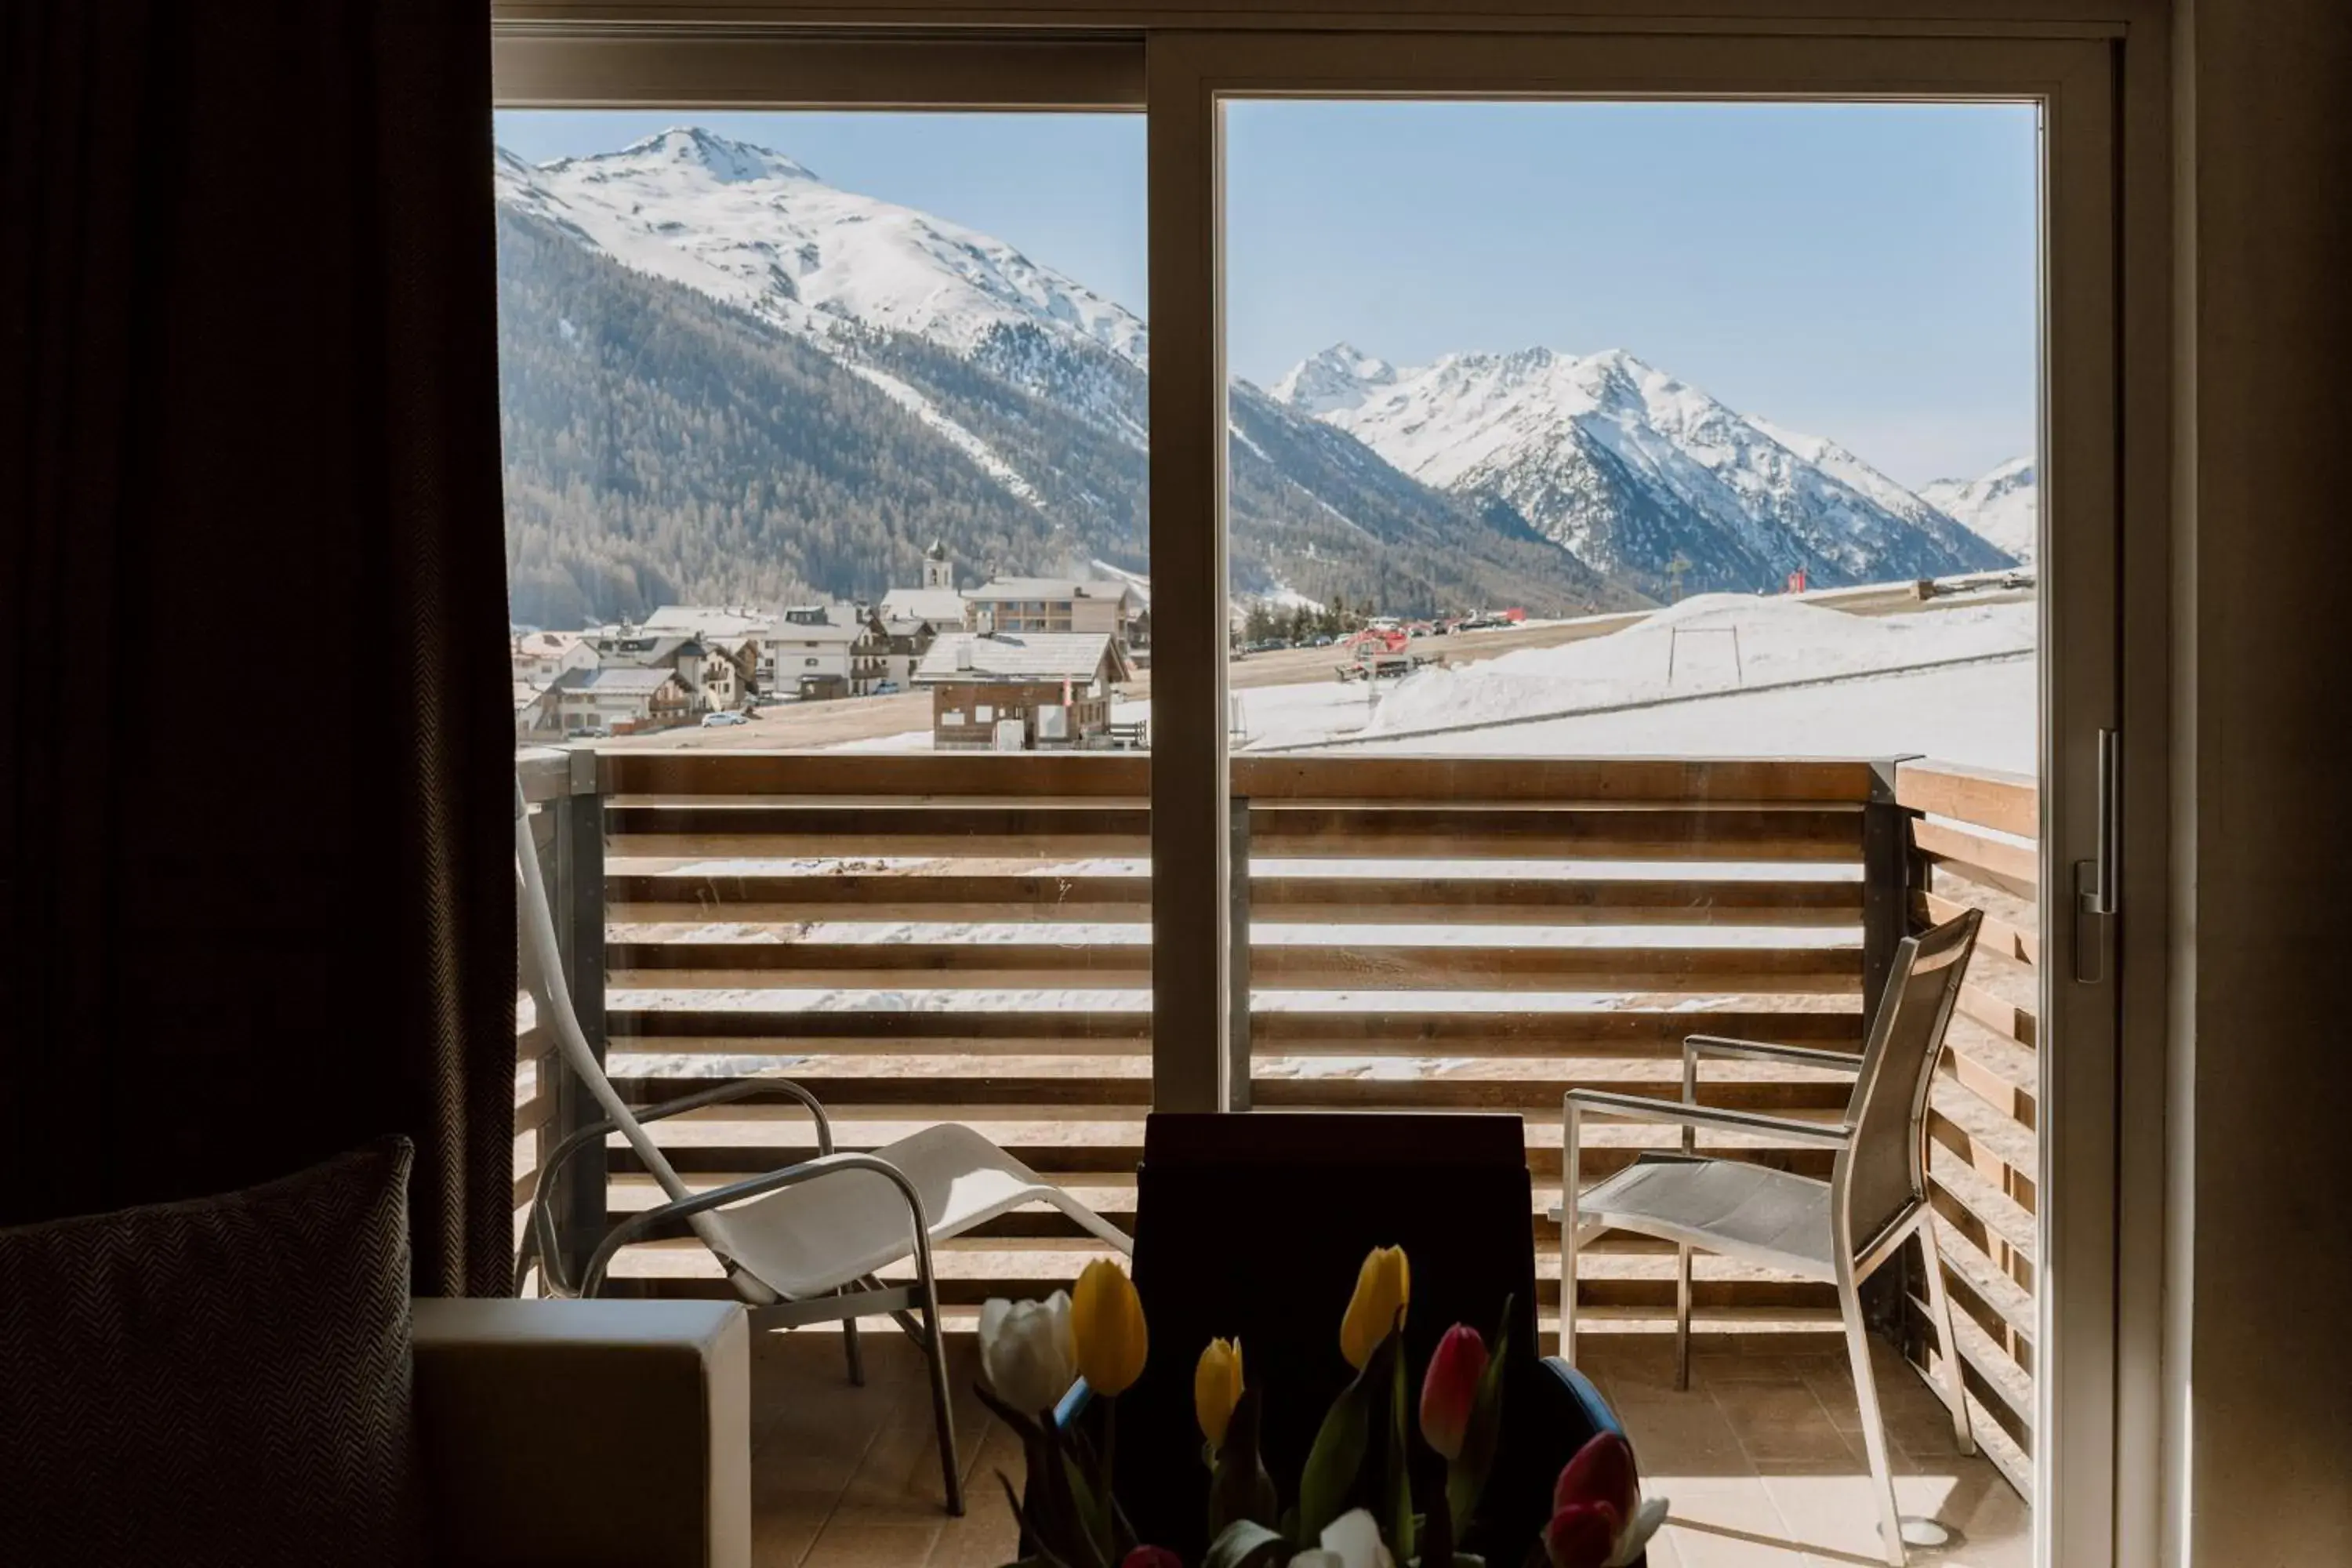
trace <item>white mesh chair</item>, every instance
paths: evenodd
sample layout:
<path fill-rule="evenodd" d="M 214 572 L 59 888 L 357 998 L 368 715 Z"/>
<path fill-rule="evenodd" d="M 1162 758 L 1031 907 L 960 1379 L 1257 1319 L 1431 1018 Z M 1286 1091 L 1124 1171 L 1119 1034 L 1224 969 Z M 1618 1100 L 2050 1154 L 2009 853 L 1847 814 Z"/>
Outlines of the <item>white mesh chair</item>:
<path fill-rule="evenodd" d="M 968 1128 L 943 1123 L 870 1152 L 835 1152 L 827 1113 L 808 1089 L 778 1076 L 737 1079 L 657 1104 L 631 1108 L 617 1094 L 584 1037 L 564 984 L 557 938 L 520 783 L 515 800 L 522 974 L 566 1066 L 587 1088 L 604 1117 L 560 1142 L 544 1163 L 518 1260 L 518 1279 L 535 1260 L 550 1294 L 596 1296 L 619 1249 L 679 1221 L 716 1257 L 756 1330 L 841 1321 L 851 1381 L 864 1382 L 856 1318 L 888 1313 L 928 1357 L 948 1511 L 962 1514 L 931 1246 L 1029 1203 L 1050 1203 L 1122 1253 L 1132 1250 L 1129 1236 Z M 751 1095 L 780 1093 L 800 1102 L 814 1119 L 817 1157 L 698 1194 L 691 1193 L 646 1130 L 647 1123 Z M 604 1234 L 575 1280 L 556 1238 L 552 1200 L 565 1161 L 617 1131 L 664 1192 L 665 1202 L 624 1218 Z M 912 1257 L 916 1270 L 912 1284 L 885 1285 L 876 1271 Z"/>
<path fill-rule="evenodd" d="M 1677 1386 L 1687 1388 L 1692 1250 L 1696 1248 L 1835 1285 L 1879 1506 L 1886 1561 L 1905 1563 L 1906 1527 L 1896 1510 L 1887 1448 L 1858 1294 L 1860 1284 L 1916 1235 L 1924 1248 L 1929 1302 L 1941 1352 L 1941 1389 L 1962 1452 L 1975 1451 L 1927 1184 L 1926 1117 L 1937 1059 L 1981 917 L 1974 911 L 1899 944 L 1886 986 L 1861 1055 L 1694 1035 L 1685 1041 L 1682 1101 L 1582 1089 L 1568 1091 L 1564 1108 L 1565 1192 L 1580 1192 L 1581 1119 L 1587 1113 L 1681 1125 L 1683 1152 L 1649 1152 L 1576 1197 L 1574 1224 L 1561 1225 L 1561 1355 L 1574 1363 L 1575 1273 L 1578 1247 L 1605 1230 L 1622 1229 L 1675 1242 L 1677 1249 Z M 1809 1122 L 1696 1104 L 1697 1063 L 1704 1057 L 1772 1061 L 1854 1072 L 1856 1080 L 1840 1123 Z M 1696 1131 L 1704 1128 L 1834 1150 L 1832 1173 L 1826 1182 L 1746 1162 L 1700 1157 L 1694 1152 Z M 1913 1521 L 1912 1544 L 1937 1544 L 1943 1533 L 1929 1521 Z"/>

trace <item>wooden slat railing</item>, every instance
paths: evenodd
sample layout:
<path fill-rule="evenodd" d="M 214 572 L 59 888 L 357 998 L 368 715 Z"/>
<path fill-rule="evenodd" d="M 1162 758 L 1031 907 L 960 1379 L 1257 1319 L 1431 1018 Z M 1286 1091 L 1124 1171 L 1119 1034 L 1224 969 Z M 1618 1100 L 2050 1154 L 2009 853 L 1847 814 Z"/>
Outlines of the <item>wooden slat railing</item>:
<path fill-rule="evenodd" d="M 2035 1359 L 2036 1150 L 2038 1123 L 2039 796 L 2033 778 L 1930 762 L 1906 762 L 1895 770 L 1896 800 L 1916 813 L 1911 916 L 1919 930 L 1976 907 L 1986 916 L 1950 1030 L 1930 1119 L 1932 1179 L 1947 1276 L 1958 1315 L 1965 1378 L 1979 1414 L 2002 1435 L 1986 1448 L 2022 1492 L 2030 1486 Z M 1908 1350 L 1924 1363 L 1929 1355 L 1924 1303 L 1913 1294 Z"/>
<path fill-rule="evenodd" d="M 1558 1197 L 1559 1094 L 1574 1084 L 1672 1094 L 1685 1033 L 1728 1032 L 1854 1047 L 1860 1042 L 1862 819 L 1881 775 L 1866 762 L 1286 758 L 1236 760 L 1233 792 L 1247 801 L 1255 1104 L 1266 1108 L 1487 1108 L 1524 1112 L 1544 1208 Z M 845 1144 L 879 1142 L 939 1116 L 965 1120 L 1124 1215 L 1150 1086 L 1148 759 L 1129 756 L 615 753 L 604 756 L 610 1058 L 628 1094 L 649 1099 L 753 1065 L 782 1064 L 838 1110 Z M 1066 1279 L 1090 1249 L 1053 1215 L 1017 1215 L 942 1255 L 951 1301 Z M 757 1102 L 688 1120 L 662 1133 L 698 1182 L 750 1173 L 807 1150 L 806 1121 L 787 1108 Z M 1631 1242 L 1603 1254 L 1589 1289 L 1596 1313 L 1654 1317 L 1670 1300 L 1664 1254 Z M 1700 1306 L 1730 1321 L 1827 1314 L 1830 1299 L 1815 1287 L 1731 1275 L 1702 1279 Z M 1843 1090 L 1820 1075 L 1780 1069 L 1709 1083 L 1716 1103 L 1826 1114 Z M 630 1265 L 666 1289 L 711 1288 L 714 1273 L 685 1248 Z M 614 1150 L 614 1205 L 649 1201 L 643 1175 Z M 1738 1153 L 1826 1173 L 1817 1151 L 1762 1146 Z M 1632 1132 L 1593 1150 L 1596 1173 L 1633 1157 Z M 1531 1215 L 1548 1253 L 1557 1228 Z"/>
<path fill-rule="evenodd" d="M 2037 956 L 2032 783 L 1923 764 L 1800 761 L 1433 759 L 1292 756 L 1234 761 L 1249 857 L 1236 913 L 1249 921 L 1251 1103 L 1264 1110 L 1492 1108 L 1525 1116 L 1547 1312 L 1555 1310 L 1560 1093 L 1579 1084 L 1673 1097 L 1685 1034 L 1713 1033 L 1859 1049 L 1869 958 L 1898 932 L 1865 932 L 1866 908 L 1923 924 L 1976 906 L 1990 915 L 1930 1120 L 1937 1198 L 1973 1392 L 2019 1454 L 2030 1440 L 2035 1100 L 2032 965 Z M 844 1147 L 873 1147 L 942 1118 L 967 1121 L 1124 1222 L 1151 1086 L 1148 759 L 1133 755 L 623 752 L 602 756 L 609 1061 L 625 1094 L 646 1100 L 763 1067 L 789 1071 L 833 1108 Z M 955 1305 L 1065 1286 L 1096 1248 L 1055 1214 L 1013 1215 L 941 1251 L 943 1295 Z M 712 1184 L 814 1152 L 807 1119 L 792 1105 L 758 1100 L 664 1123 L 657 1133 L 691 1182 Z M 1834 1307 L 1826 1287 L 1701 1263 L 1696 1296 L 1701 1328 L 1829 1326 Z M 1671 1250 L 1620 1237 L 1588 1257 L 1582 1300 L 1596 1324 L 1664 1325 L 1672 1310 Z M 1800 1068 L 1711 1064 L 1704 1100 L 1824 1118 L 1844 1104 L 1846 1080 Z M 715 1293 L 717 1271 L 688 1244 L 625 1256 L 623 1274 L 649 1291 Z M 1600 1177 L 1674 1133 L 1606 1122 L 1591 1131 L 1587 1173 Z M 1897 898 L 1864 897 L 1867 823 L 1898 817 Z M 1720 1152 L 1825 1176 L 1823 1152 L 1739 1139 Z M 614 1149 L 609 1199 L 616 1210 L 653 1202 L 651 1185 L 625 1149 Z"/>

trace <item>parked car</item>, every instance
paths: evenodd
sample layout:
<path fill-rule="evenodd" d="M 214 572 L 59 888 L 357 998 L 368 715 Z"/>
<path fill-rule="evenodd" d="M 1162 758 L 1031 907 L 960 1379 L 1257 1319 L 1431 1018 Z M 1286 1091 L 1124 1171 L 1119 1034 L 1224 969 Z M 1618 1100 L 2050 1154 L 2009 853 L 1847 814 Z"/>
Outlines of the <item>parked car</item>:
<path fill-rule="evenodd" d="M 585 739 L 611 738 L 611 731 L 608 727 L 600 725 L 584 728 L 574 732 L 575 738 Z"/>
<path fill-rule="evenodd" d="M 751 721 L 740 712 L 721 710 L 705 714 L 700 721 L 701 728 L 718 728 L 747 725 Z"/>
<path fill-rule="evenodd" d="M 871 695 L 881 696 L 900 694 L 902 688 L 898 680 L 886 679 L 876 683 L 871 689 Z"/>

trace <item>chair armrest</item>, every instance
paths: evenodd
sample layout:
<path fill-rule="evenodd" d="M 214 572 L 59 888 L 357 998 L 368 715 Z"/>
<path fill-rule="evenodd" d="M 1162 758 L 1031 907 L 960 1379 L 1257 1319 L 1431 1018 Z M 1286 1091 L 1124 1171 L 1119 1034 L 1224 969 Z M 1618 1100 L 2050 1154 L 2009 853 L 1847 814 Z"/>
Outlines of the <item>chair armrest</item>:
<path fill-rule="evenodd" d="M 553 1294 L 570 1298 L 590 1293 L 570 1278 L 557 1241 L 552 1213 L 554 1196 L 567 1163 L 577 1153 L 619 1131 L 619 1122 L 606 1117 L 568 1134 L 550 1152 L 541 1167 L 515 1267 L 518 1279 L 537 1261 L 547 1288 Z M 835 1152 L 829 1117 L 813 1092 L 789 1079 L 771 1076 L 736 1079 L 674 1099 L 630 1109 L 640 1126 L 698 1109 L 741 1099 L 760 1089 L 779 1089 L 805 1106 L 814 1120 L 820 1157 Z"/>
<path fill-rule="evenodd" d="M 1861 1060 L 1859 1054 L 1811 1047 L 1745 1040 L 1704 1035 L 1686 1036 L 1683 1047 L 1686 1061 L 1705 1057 L 1740 1058 L 1772 1060 L 1858 1072 Z"/>
<path fill-rule="evenodd" d="M 920 1193 L 903 1171 L 877 1154 L 854 1152 L 829 1153 L 637 1212 L 614 1226 L 599 1243 L 583 1270 L 579 1295 L 597 1297 L 611 1262 L 617 1252 L 667 1219 L 687 1218 L 843 1171 L 867 1171 L 883 1175 L 898 1188 L 910 1213 L 913 1250 L 924 1277 L 929 1278 L 929 1221 Z"/>
<path fill-rule="evenodd" d="M 1563 1099 L 1570 1117 L 1582 1109 L 1622 1118 L 1725 1131 L 1766 1134 L 1812 1146 L 1836 1148 L 1845 1146 L 1852 1133 L 1847 1127 L 1801 1121 L 1730 1109 L 1697 1106 L 1643 1096 L 1585 1089 L 1570 1089 Z"/>
<path fill-rule="evenodd" d="M 748 1319 L 736 1303 L 679 1300 L 419 1300 L 413 1303 L 415 1404 L 430 1562 L 459 1565 L 554 1562 L 591 1568 L 749 1568 L 751 1554 Z"/>

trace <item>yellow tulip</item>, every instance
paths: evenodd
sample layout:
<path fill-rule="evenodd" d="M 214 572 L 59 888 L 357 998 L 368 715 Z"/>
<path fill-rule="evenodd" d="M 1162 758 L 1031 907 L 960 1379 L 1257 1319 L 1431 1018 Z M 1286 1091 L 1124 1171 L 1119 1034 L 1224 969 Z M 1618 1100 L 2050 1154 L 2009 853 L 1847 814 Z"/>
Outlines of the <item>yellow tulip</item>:
<path fill-rule="evenodd" d="M 1202 1430 L 1212 1451 L 1221 1447 L 1234 1410 L 1241 1396 L 1244 1385 L 1242 1345 L 1238 1340 L 1214 1339 L 1205 1348 L 1197 1363 L 1194 1384 L 1195 1411 Z"/>
<path fill-rule="evenodd" d="M 1103 1258 L 1087 1265 L 1072 1292 L 1071 1326 L 1078 1371 L 1095 1392 L 1114 1397 L 1130 1386 L 1142 1373 L 1148 1352 L 1148 1330 L 1140 1300 L 1129 1279 L 1115 1263 Z"/>
<path fill-rule="evenodd" d="M 1375 1247 L 1366 1258 L 1340 1328 L 1341 1352 L 1350 1365 L 1360 1371 L 1402 1317 L 1410 1299 L 1410 1275 L 1406 1255 L 1401 1247 Z"/>

